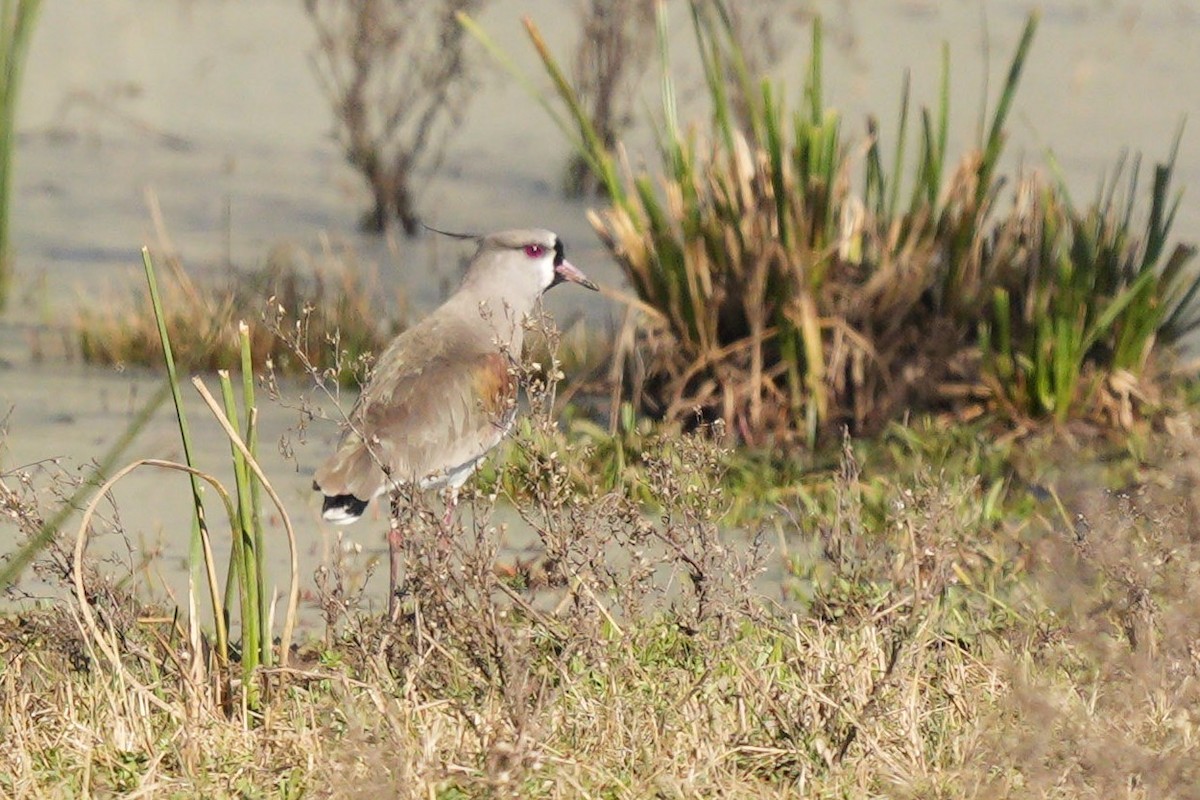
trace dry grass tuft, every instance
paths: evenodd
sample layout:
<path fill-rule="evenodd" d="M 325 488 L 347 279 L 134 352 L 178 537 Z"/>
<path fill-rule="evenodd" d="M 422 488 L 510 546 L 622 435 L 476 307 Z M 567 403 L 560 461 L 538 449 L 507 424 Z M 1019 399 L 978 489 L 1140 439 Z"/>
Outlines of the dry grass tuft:
<path fill-rule="evenodd" d="M 238 322 L 260 320 L 266 324 L 251 325 L 253 361 L 260 366 L 270 360 L 279 373 L 340 370 L 364 355 L 379 351 L 403 325 L 381 312 L 378 299 L 382 293 L 376 276 L 353 267 L 345 253 L 328 252 L 313 269 L 301 261 L 291 249 L 280 248 L 270 254 L 262 271 L 250 273 L 234 272 L 222 283 L 204 286 L 190 277 L 176 258 L 158 259 L 170 268 L 162 290 L 171 340 L 178 343 L 174 355 L 179 368 L 200 371 L 228 369 L 239 364 Z M 136 291 L 130 302 L 114 301 L 82 306 L 73 323 L 81 354 L 86 362 L 121 365 L 162 365 L 162 349 L 154 317 L 146 311 L 150 304 L 144 288 Z"/>

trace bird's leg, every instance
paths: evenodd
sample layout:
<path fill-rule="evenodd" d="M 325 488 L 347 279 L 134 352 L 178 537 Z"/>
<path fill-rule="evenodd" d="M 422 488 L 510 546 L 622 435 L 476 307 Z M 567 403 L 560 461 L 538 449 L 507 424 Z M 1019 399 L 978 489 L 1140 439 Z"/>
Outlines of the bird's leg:
<path fill-rule="evenodd" d="M 401 580 L 406 540 L 405 531 L 407 525 L 411 524 L 406 515 L 412 506 L 405 506 L 402 492 L 397 490 L 390 493 L 389 529 L 387 534 L 389 561 L 388 616 L 394 623 L 398 617 L 400 608 Z"/>
<path fill-rule="evenodd" d="M 450 550 L 451 527 L 459 498 L 459 487 L 451 487 L 446 490 L 445 503 L 445 511 L 440 522 L 438 537 L 438 547 L 444 553 Z"/>
<path fill-rule="evenodd" d="M 399 520 L 393 515 L 387 536 L 389 555 L 389 572 L 388 611 L 389 617 L 393 622 L 396 620 L 399 608 L 399 588 L 403 557 L 404 537 L 399 525 Z"/>

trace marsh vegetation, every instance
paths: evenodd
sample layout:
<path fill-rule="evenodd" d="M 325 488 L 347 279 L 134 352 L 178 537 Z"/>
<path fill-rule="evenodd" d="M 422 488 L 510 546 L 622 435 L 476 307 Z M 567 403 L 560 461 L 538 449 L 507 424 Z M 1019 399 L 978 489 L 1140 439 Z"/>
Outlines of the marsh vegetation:
<path fill-rule="evenodd" d="M 956 158 L 947 152 L 951 66 L 944 50 L 938 105 L 911 115 L 908 81 L 902 91 L 896 141 L 889 147 L 870 118 L 860 144 L 847 139 L 836 105 L 823 94 L 822 24 L 814 21 L 807 77 L 798 110 L 792 113 L 778 85 L 750 69 L 730 17 L 699 1 L 691 5 L 696 47 L 702 56 L 711 116 L 698 126 L 680 121 L 666 43 L 665 14 L 660 17 L 662 88 L 658 171 L 632 167 L 604 137 L 531 19 L 526 25 L 563 106 L 547 106 L 603 186 L 610 205 L 591 214 L 591 222 L 631 284 L 637 299 L 623 392 L 642 411 L 667 420 L 720 419 L 747 444 L 815 443 L 844 427 L 869 434 L 891 420 L 918 409 L 1001 414 L 1011 419 L 1104 416 L 1126 423 L 1157 366 L 1153 356 L 1200 324 L 1192 303 L 1199 285 L 1191 245 L 1167 246 L 1180 197 L 1172 185 L 1178 139 L 1155 168 L 1143 203 L 1139 204 L 1139 159 L 1122 157 L 1092 203 L 1079 205 L 1055 179 L 1035 170 L 1013 177 L 999 173 L 1007 119 L 1038 24 L 1031 16 L 974 147 Z"/>
<path fill-rule="evenodd" d="M 293 367 L 318 392 L 367 376 L 373 354 L 401 322 L 380 322 L 378 291 L 341 256 L 313 270 L 281 258 L 219 290 L 193 283 L 179 262 L 162 257 L 135 309 L 81 313 L 76 330 L 86 356 L 107 362 L 166 364 L 171 382 L 145 408 L 199 390 L 230 443 L 231 485 L 194 457 L 121 466 L 119 447 L 79 474 L 45 463 L 0 473 L 0 515 L 16 529 L 23 549 L 7 556 L 0 587 L 20 600 L 11 576 L 25 565 L 72 599 L 0 618 L 0 794 L 5 796 L 408 797 L 1191 797 L 1200 783 L 1197 706 L 1200 480 L 1196 378 L 1172 368 L 1173 344 L 1197 326 L 1195 249 L 1174 239 L 1176 145 L 1140 180 L 1138 158 L 1121 157 L 1091 202 L 1077 202 L 1048 168 L 1002 175 L 1006 125 L 1038 23 L 1031 17 L 972 149 L 948 152 L 950 59 L 944 57 L 935 106 L 915 110 L 905 81 L 892 143 L 869 118 L 857 137 L 823 90 L 822 25 L 814 21 L 806 86 L 794 102 L 750 60 L 743 39 L 758 23 L 701 0 L 687 5 L 709 105 L 704 119 L 680 120 L 661 7 L 657 26 L 659 163 L 631 165 L 619 139 L 634 82 L 607 50 L 581 54 L 570 77 L 532 20 L 527 31 L 555 92 L 545 101 L 601 190 L 591 223 L 628 280 L 626 323 L 610 350 L 532 319 L 537 349 L 519 370 L 527 411 L 500 455 L 469 486 L 448 545 L 425 498 L 415 496 L 401 613 L 388 619 L 341 545 L 314 576 L 288 572 L 286 600 L 264 577 L 262 551 L 296 546 L 264 536 L 263 516 L 290 514 L 256 461 L 257 407 L 280 389 L 272 377 Z M 376 166 L 374 223 L 416 215 L 415 193 L 397 199 L 444 118 L 383 91 L 380 75 L 459 77 L 469 33 L 487 39 L 476 22 L 446 15 L 481 4 L 431 4 L 422 18 L 451 43 L 432 67 L 395 26 L 404 5 L 311 0 L 326 78 L 347 152 L 396 150 Z M 143 591 L 144 564 L 102 564 L 87 548 L 100 534 L 136 541 L 99 487 L 137 468 L 192 482 L 192 556 L 193 593 L 166 607 Z M 291 642 L 299 580 L 315 586 L 304 603 L 321 618 L 320 634 Z M 583 4 L 606 33 L 593 44 L 644 52 L 629 28 Z M 535 556 L 501 551 L 507 510 L 533 533 Z M 563 378 L 564 363 L 593 365 L 586 389 Z M 214 559 L 212 541 L 228 536 L 229 561 Z"/>
<path fill-rule="evenodd" d="M 6 0 L 0 8 L 0 311 L 4 310 L 8 300 L 11 277 L 9 224 L 13 177 L 13 157 L 16 141 L 16 116 L 22 75 L 41 0 Z"/>

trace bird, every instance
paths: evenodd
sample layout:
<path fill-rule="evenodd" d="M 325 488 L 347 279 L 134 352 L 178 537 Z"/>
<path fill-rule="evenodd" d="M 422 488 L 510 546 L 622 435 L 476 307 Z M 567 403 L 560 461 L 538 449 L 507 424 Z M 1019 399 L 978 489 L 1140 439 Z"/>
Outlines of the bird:
<path fill-rule="evenodd" d="M 598 286 L 565 258 L 563 241 L 552 231 L 533 228 L 508 230 L 481 236 L 448 234 L 475 240 L 477 247 L 458 289 L 436 310 L 398 335 L 378 358 L 372 375 L 349 414 L 336 450 L 314 474 L 313 489 L 323 494 L 322 515 L 325 520 L 343 526 L 359 520 L 372 500 L 404 487 L 448 489 L 444 530 L 449 524 L 458 492 L 486 455 L 503 440 L 515 420 L 518 385 L 514 367 L 521 354 L 525 320 L 546 290 L 568 281 L 598 292 Z M 393 527 L 388 537 L 390 559 L 389 612 L 395 614 L 402 535 Z"/>

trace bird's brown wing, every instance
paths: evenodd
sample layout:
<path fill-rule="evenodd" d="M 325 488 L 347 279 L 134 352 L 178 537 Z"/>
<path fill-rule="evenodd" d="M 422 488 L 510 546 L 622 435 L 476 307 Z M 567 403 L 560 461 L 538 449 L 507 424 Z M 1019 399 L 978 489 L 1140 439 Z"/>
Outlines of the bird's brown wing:
<path fill-rule="evenodd" d="M 390 365 L 378 373 L 350 415 L 350 423 L 335 454 L 315 475 L 315 484 L 327 496 L 350 494 L 364 501 L 374 497 L 389 475 L 393 482 L 415 482 L 436 477 L 479 459 L 502 439 L 514 416 L 517 385 L 508 356 L 498 352 L 465 356 L 448 353 L 435 356 L 416 368 Z"/>

